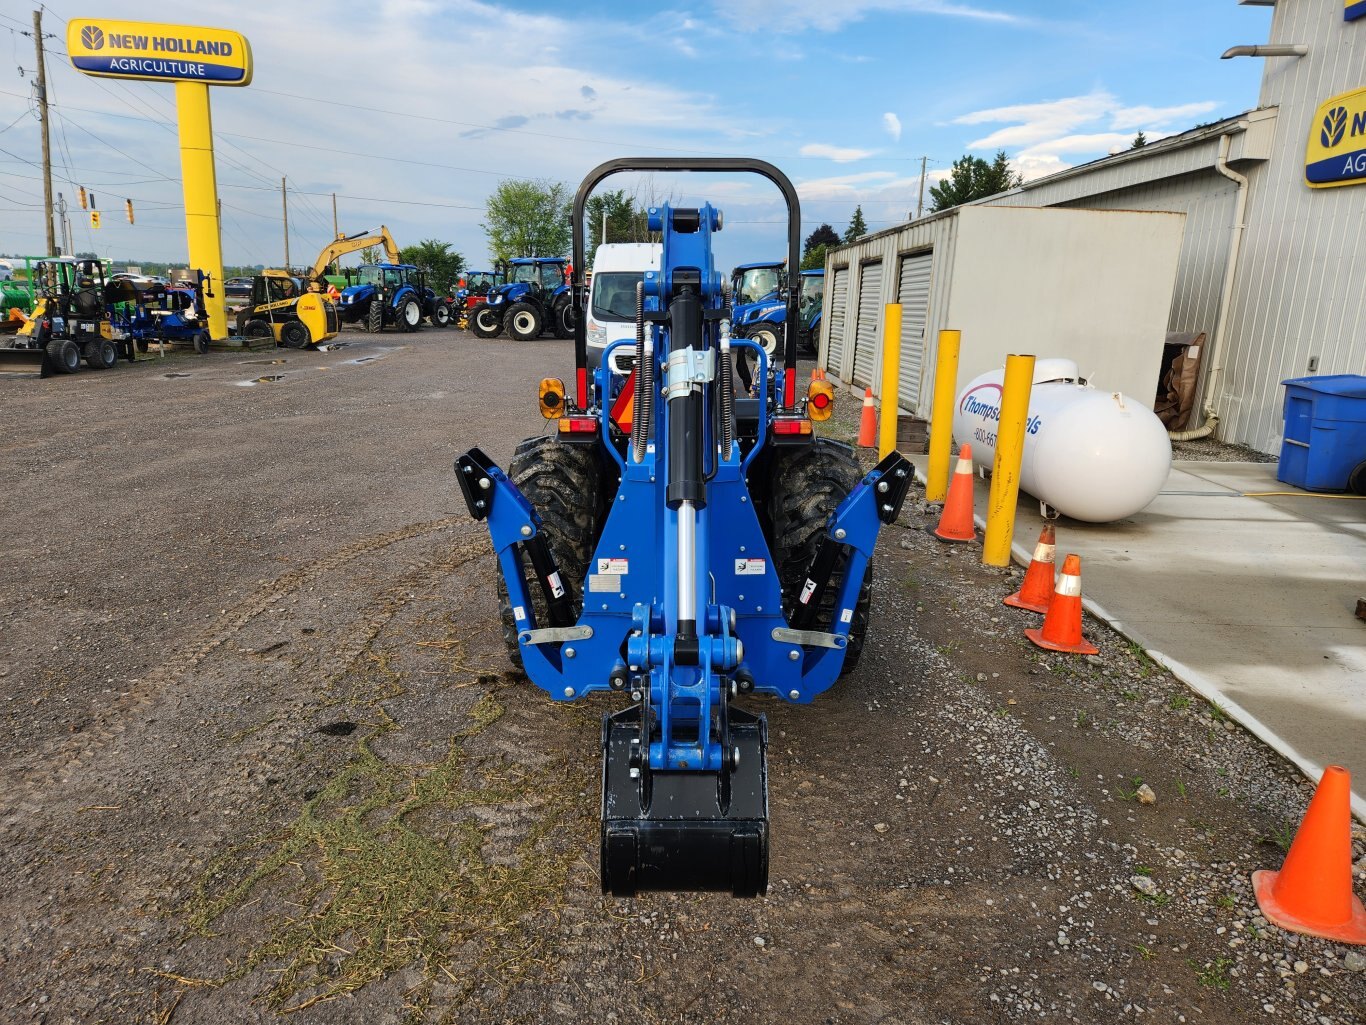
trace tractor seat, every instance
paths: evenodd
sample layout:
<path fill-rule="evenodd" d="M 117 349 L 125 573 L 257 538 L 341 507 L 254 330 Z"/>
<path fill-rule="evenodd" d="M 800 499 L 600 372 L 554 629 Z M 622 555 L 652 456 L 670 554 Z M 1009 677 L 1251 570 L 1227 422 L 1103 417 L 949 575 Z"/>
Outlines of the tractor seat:
<path fill-rule="evenodd" d="M 73 305 L 78 315 L 87 316 L 96 316 L 101 310 L 102 305 L 100 297 L 94 290 L 93 285 L 89 288 L 76 292 L 73 297 Z"/>
<path fill-rule="evenodd" d="M 758 431 L 760 399 L 736 397 L 733 404 L 737 437 L 753 438 L 757 436 Z"/>

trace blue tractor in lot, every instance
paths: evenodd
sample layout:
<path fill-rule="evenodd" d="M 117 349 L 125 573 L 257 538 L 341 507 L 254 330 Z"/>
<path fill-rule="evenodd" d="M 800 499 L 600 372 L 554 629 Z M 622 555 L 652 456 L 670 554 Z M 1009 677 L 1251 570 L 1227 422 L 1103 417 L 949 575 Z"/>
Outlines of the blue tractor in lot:
<path fill-rule="evenodd" d="M 429 296 L 417 267 L 409 264 L 384 263 L 361 266 L 354 271 L 356 281 L 341 292 L 337 308 L 342 323 L 360 323 L 370 332 L 378 333 L 386 326 L 396 326 L 404 332 L 416 331 L 431 308 L 435 298 L 434 293 Z"/>
<path fill-rule="evenodd" d="M 786 322 L 787 304 L 781 293 L 774 292 L 762 299 L 743 306 L 737 305 L 734 311 L 733 329 L 737 337 L 749 338 L 757 342 L 770 352 L 774 351 Z M 799 355 L 812 356 L 816 355 L 823 309 L 824 287 L 824 269 L 801 271 L 798 298 L 797 347 Z"/>
<path fill-rule="evenodd" d="M 795 332 L 786 328 L 776 361 L 753 341 L 733 339 L 728 291 L 713 262 L 712 237 L 722 226 L 715 208 L 650 208 L 649 227 L 663 238 L 659 270 L 645 270 L 636 292 L 634 324 L 625 322 L 591 375 L 587 367 L 583 234 L 585 205 L 595 186 L 614 173 L 662 171 L 754 172 L 774 182 L 788 203 L 790 265 L 798 259 L 800 212 L 795 188 L 777 168 L 758 160 L 642 158 L 610 161 L 589 172 L 574 197 L 574 378 L 572 389 L 549 377 L 539 383 L 539 407 L 553 429 L 519 444 L 505 473 L 477 447 L 457 457 L 454 470 L 471 515 L 488 525 L 501 572 L 504 638 L 513 662 L 555 701 L 573 701 L 601 691 L 619 695 L 625 707 L 603 717 L 600 870 L 603 891 L 622 897 L 653 890 L 703 890 L 753 897 L 767 892 L 769 840 L 765 717 L 739 706 L 751 694 L 806 705 L 853 667 L 864 645 L 870 601 L 870 563 L 880 526 L 895 521 L 912 479 L 911 465 L 896 451 L 866 474 L 848 446 L 817 437 L 813 426 L 832 412 L 833 385 L 816 380 L 797 398 Z M 757 362 L 755 397 L 737 396 L 732 381 L 733 356 L 746 350 Z M 632 371 L 624 377 L 609 370 L 614 349 L 632 352 Z M 797 296 L 788 292 L 786 324 L 798 322 Z"/>
<path fill-rule="evenodd" d="M 511 260 L 507 263 L 504 283 L 489 288 L 485 301 L 474 310 L 470 320 L 470 328 L 477 337 L 492 338 L 504 331 L 518 341 L 534 340 L 549 328 L 558 338 L 570 338 L 573 333 L 573 312 L 564 258 L 531 257 Z"/>

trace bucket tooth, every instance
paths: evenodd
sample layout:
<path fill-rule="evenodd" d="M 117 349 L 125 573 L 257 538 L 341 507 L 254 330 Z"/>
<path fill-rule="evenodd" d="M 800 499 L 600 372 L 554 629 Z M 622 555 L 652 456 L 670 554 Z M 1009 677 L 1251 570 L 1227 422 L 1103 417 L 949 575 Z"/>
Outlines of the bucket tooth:
<path fill-rule="evenodd" d="M 729 892 L 738 897 L 762 896 L 767 890 L 769 847 L 766 752 L 767 734 L 764 716 L 729 708 L 729 741 L 739 758 L 732 767 L 715 772 L 651 771 L 640 751 L 640 713 L 638 707 L 604 717 L 601 853 L 602 892 L 626 898 L 643 891 L 696 891 Z"/>

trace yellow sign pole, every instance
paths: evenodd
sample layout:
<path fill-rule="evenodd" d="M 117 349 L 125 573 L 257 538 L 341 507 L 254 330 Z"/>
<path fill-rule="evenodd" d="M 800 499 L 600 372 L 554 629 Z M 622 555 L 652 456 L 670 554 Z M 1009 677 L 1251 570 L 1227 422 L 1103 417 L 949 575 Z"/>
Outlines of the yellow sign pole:
<path fill-rule="evenodd" d="M 902 309 L 901 304 L 886 304 L 884 309 L 881 407 L 879 442 L 879 459 L 883 459 L 896 448 L 899 399 L 899 375 Z"/>
<path fill-rule="evenodd" d="M 952 423 L 958 373 L 961 331 L 948 329 L 939 331 L 937 349 L 935 379 L 929 435 L 929 454 L 927 470 L 926 502 L 942 502 L 946 499 L 949 481 L 949 468 L 952 446 Z"/>
<path fill-rule="evenodd" d="M 225 302 L 209 90 L 206 83 L 178 81 L 175 85 L 189 261 L 191 268 L 203 271 L 210 279 L 211 298 L 206 295 L 205 301 L 211 339 L 220 340 L 228 337 Z"/>
<path fill-rule="evenodd" d="M 1009 565 L 1018 494 L 1020 474 L 1035 360 L 1034 355 L 1008 355 L 1006 364 L 987 514 L 982 559 L 984 565 L 1003 567 Z"/>

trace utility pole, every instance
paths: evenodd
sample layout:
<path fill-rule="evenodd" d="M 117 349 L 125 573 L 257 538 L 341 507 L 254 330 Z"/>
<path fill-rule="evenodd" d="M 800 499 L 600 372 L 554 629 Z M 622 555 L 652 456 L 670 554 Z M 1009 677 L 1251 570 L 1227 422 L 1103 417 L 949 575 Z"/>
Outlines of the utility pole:
<path fill-rule="evenodd" d="M 927 156 L 922 156 L 922 162 L 919 186 L 919 194 L 916 211 L 916 219 L 920 218 L 922 214 L 927 160 Z"/>
<path fill-rule="evenodd" d="M 334 237 L 338 237 L 340 234 L 338 225 L 338 221 L 336 197 L 336 193 L 332 192 L 332 207 L 334 227 Z"/>
<path fill-rule="evenodd" d="M 37 59 L 36 97 L 39 108 L 41 128 L 41 152 L 43 168 L 45 232 L 48 256 L 58 255 L 53 222 L 53 193 L 50 152 L 49 121 L 46 86 L 45 63 L 42 26 L 42 10 L 33 12 L 34 39 Z"/>
<path fill-rule="evenodd" d="M 284 238 L 284 249 L 285 270 L 288 274 L 290 270 L 289 243 L 288 212 L 287 197 L 286 178 L 282 176 L 282 200 L 283 216 Z"/>

